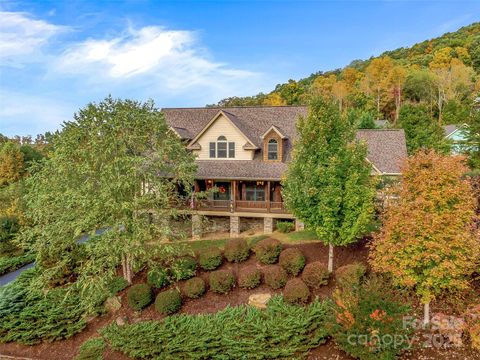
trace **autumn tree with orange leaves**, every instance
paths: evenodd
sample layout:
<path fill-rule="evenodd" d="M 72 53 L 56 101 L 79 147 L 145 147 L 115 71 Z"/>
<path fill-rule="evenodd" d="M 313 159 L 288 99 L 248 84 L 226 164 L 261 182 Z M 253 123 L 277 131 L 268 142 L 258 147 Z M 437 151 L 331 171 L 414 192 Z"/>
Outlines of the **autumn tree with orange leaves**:
<path fill-rule="evenodd" d="M 370 257 L 370 262 L 374 270 L 390 274 L 395 284 L 414 289 L 424 305 L 424 324 L 428 325 L 430 317 L 430 302 L 444 291 L 462 290 L 469 286 L 468 276 L 472 274 L 479 259 L 479 234 L 475 232 L 473 225 L 475 214 L 475 207 L 471 186 L 463 176 L 468 170 L 464 163 L 465 158 L 439 155 L 433 151 L 427 152 L 421 151 L 406 161 L 403 171 L 403 180 L 398 189 L 398 198 L 387 208 L 382 230 L 374 237 Z"/>

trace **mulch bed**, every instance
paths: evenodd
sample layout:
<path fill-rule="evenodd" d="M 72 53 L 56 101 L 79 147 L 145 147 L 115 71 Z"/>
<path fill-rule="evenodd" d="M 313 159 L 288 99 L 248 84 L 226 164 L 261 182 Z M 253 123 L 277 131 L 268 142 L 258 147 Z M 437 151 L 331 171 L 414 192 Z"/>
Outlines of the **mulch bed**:
<path fill-rule="evenodd" d="M 51 343 L 43 343 L 31 346 L 20 345 L 16 343 L 0 344 L 0 359 L 4 355 L 43 360 L 58 359 L 74 359 L 78 352 L 79 346 L 87 339 L 98 335 L 97 330 L 120 317 L 129 322 L 136 322 L 146 320 L 157 320 L 162 319 L 162 315 L 155 311 L 153 304 L 140 312 L 134 312 L 127 306 L 124 290 L 121 294 L 122 308 L 114 314 L 105 314 L 90 321 L 85 329 L 80 333 L 68 339 Z M 185 301 L 180 312 L 189 314 L 214 313 L 228 306 L 235 306 L 247 303 L 250 295 L 254 293 L 264 292 L 281 293 L 281 290 L 273 291 L 264 284 L 254 290 L 245 290 L 237 287 L 226 295 L 220 295 L 209 291 L 199 299 Z M 335 268 L 357 261 L 366 263 L 368 254 L 367 241 L 365 240 L 348 247 L 335 249 Z M 480 359 L 477 355 L 462 349 L 458 351 L 435 351 L 431 349 L 423 349 L 402 357 L 407 360 L 420 359 Z M 334 342 L 330 341 L 310 351 L 309 360 L 331 359 L 346 360 L 353 359 L 336 347 Z M 326 264 L 328 259 L 328 248 L 320 243 L 309 243 L 294 245 L 285 245 L 285 247 L 295 246 L 302 250 L 307 259 L 307 262 L 320 261 Z M 252 265 L 262 268 L 253 255 L 246 261 L 239 264 L 224 263 L 219 269 L 232 269 L 237 275 L 244 266 Z M 330 281 L 328 285 L 312 292 L 314 295 L 322 298 L 330 296 L 335 286 L 334 281 Z M 118 352 L 106 349 L 104 356 L 106 360 L 123 360 L 129 358 Z M 134 279 L 134 283 L 141 283 L 146 281 L 146 273 L 138 273 Z M 208 282 L 208 272 L 201 271 L 197 273 Z"/>

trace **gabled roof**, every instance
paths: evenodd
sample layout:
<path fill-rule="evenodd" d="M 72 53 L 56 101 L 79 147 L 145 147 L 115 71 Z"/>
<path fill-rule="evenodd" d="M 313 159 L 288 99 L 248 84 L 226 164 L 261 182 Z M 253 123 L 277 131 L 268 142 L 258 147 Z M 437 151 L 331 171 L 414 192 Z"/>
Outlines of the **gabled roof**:
<path fill-rule="evenodd" d="M 179 127 L 175 127 L 171 126 L 170 129 L 179 137 L 184 140 L 188 140 L 192 139 L 192 135 L 191 134 L 187 129 Z"/>
<path fill-rule="evenodd" d="M 451 137 L 451 136 L 459 131 L 464 130 L 468 130 L 469 126 L 465 123 L 466 124 L 456 125 L 447 125 L 443 126 L 445 137 L 447 139 Z"/>
<path fill-rule="evenodd" d="M 207 176 L 210 170 L 212 177 L 218 173 L 219 178 L 268 179 L 281 179 L 280 175 L 286 167 L 285 163 L 279 162 L 272 164 L 263 161 L 262 137 L 274 127 L 285 136 L 284 147 L 284 160 L 289 161 L 293 144 L 297 137 L 296 124 L 299 117 L 307 115 L 308 110 L 306 106 L 259 106 L 251 107 L 206 108 L 171 108 L 163 109 L 167 123 L 171 126 L 188 129 L 193 138 L 197 138 L 219 113 L 223 113 L 250 141 L 251 145 L 245 143 L 244 148 L 254 147 L 260 149 L 256 151 L 253 160 L 247 161 L 232 160 L 198 161 L 200 174 Z M 382 174 L 400 174 L 400 164 L 407 156 L 404 130 L 386 129 L 366 129 L 357 131 L 357 138 L 366 142 L 368 149 L 367 158 L 378 172 Z"/>
<path fill-rule="evenodd" d="M 395 175 L 401 173 L 400 169 L 401 163 L 407 156 L 407 151 L 405 139 L 405 134 L 403 129 L 367 129 L 363 130 L 357 130 L 356 138 L 367 143 L 367 158 L 377 170 L 386 175 L 390 174 Z"/>
<path fill-rule="evenodd" d="M 443 126 L 445 137 L 449 137 L 452 134 L 458 130 L 458 129 L 457 125 L 447 125 Z"/>
<path fill-rule="evenodd" d="M 262 135 L 262 139 L 264 139 L 267 134 L 271 131 L 273 130 L 274 131 L 283 139 L 287 138 L 287 136 L 283 134 L 283 133 L 277 126 L 273 125 Z"/>
<path fill-rule="evenodd" d="M 246 138 L 247 144 L 250 143 L 252 149 L 258 149 L 255 143 L 248 136 L 248 130 L 245 126 L 235 115 L 223 110 L 219 110 L 203 128 L 195 136 L 190 142 L 187 148 L 192 149 L 196 149 L 196 143 L 198 140 L 211 125 L 222 115 L 229 120 L 234 127 Z"/>

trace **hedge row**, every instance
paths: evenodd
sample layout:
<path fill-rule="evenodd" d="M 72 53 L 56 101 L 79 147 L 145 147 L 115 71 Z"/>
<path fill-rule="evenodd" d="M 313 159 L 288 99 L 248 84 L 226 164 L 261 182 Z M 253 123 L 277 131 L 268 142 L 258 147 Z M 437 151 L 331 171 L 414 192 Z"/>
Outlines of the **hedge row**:
<path fill-rule="evenodd" d="M 265 311 L 247 306 L 229 307 L 215 314 L 193 315 L 183 314 L 166 318 L 161 321 L 147 321 L 121 326 L 112 323 L 99 331 L 113 349 L 135 358 L 178 359 L 261 359 L 302 358 L 308 351 L 324 342 L 327 336 L 326 321 L 329 303 L 316 300 L 306 307 L 300 307 L 287 304 L 279 297 L 274 297 Z M 177 329 L 183 329 L 178 337 Z"/>

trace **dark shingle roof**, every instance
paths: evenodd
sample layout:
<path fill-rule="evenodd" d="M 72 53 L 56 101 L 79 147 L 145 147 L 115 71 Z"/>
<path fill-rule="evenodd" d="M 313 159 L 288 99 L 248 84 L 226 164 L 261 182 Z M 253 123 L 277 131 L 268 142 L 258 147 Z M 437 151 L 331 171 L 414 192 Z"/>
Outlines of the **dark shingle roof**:
<path fill-rule="evenodd" d="M 251 179 L 272 180 L 280 180 L 287 167 L 287 164 L 282 162 L 266 162 L 258 160 L 197 160 L 198 169 L 197 172 L 197 178 L 202 179 L 226 179 L 247 180 Z"/>
<path fill-rule="evenodd" d="M 454 132 L 458 129 L 458 126 L 456 125 L 446 125 L 444 126 L 443 127 L 445 136 L 447 137 L 448 136 Z"/>
<path fill-rule="evenodd" d="M 192 139 L 192 135 L 191 134 L 187 129 L 179 127 L 173 127 L 172 125 L 172 129 L 179 135 L 181 139 Z"/>
<path fill-rule="evenodd" d="M 389 130 L 383 129 L 373 130 L 366 129 L 357 131 L 357 139 L 365 141 L 367 145 L 367 158 L 375 167 L 383 173 L 391 174 L 400 173 L 400 167 L 402 162 L 407 156 L 407 151 L 405 139 L 405 134 L 403 129 L 395 130 Z"/>
<path fill-rule="evenodd" d="M 221 109 L 234 123 L 261 151 L 256 151 L 253 161 L 226 160 L 198 160 L 199 168 L 197 176 L 207 178 L 256 179 L 279 179 L 286 168 L 286 163 L 277 163 L 263 162 L 262 136 L 272 125 L 278 128 L 286 137 L 284 152 L 284 161 L 289 159 L 293 142 L 297 136 L 296 127 L 296 122 L 299 116 L 307 116 L 308 107 L 304 106 L 280 106 L 274 107 L 267 106 L 263 107 L 238 107 L 216 108 L 167 108 L 162 110 L 165 114 L 167 123 L 172 127 L 187 129 L 194 139 Z M 403 130 L 359 130 L 357 134 L 358 138 L 366 141 L 368 148 L 368 158 L 378 170 L 384 173 L 400 173 L 400 161 L 407 156 L 405 141 L 405 136 Z"/>

